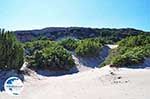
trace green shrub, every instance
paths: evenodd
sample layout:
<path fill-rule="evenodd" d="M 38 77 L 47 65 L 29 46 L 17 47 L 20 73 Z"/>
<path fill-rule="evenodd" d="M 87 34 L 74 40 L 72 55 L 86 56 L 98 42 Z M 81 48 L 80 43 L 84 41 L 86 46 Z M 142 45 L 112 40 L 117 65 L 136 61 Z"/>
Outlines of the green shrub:
<path fill-rule="evenodd" d="M 43 49 L 44 48 L 56 45 L 56 42 L 48 40 L 36 40 L 38 41 L 27 42 L 24 44 L 24 48 L 25 48 L 27 53 L 25 54 L 31 55 L 35 54 L 33 53 L 35 52 Z"/>
<path fill-rule="evenodd" d="M 77 45 L 78 41 L 77 40 L 70 38 L 66 38 L 68 39 L 64 39 L 58 43 L 68 50 L 72 51 L 75 50 L 78 44 Z"/>
<path fill-rule="evenodd" d="M 122 66 L 126 66 L 126 67 L 130 65 L 137 64 L 143 61 L 145 54 L 142 49 L 142 48 L 137 47 L 132 49 L 127 50 L 124 54 L 119 55 L 113 58 L 112 63 L 113 64 L 116 66 L 121 67 Z"/>
<path fill-rule="evenodd" d="M 118 43 L 120 47 L 124 46 L 129 47 L 144 46 L 142 45 L 150 44 L 150 36 L 144 35 L 139 35 L 137 36 L 131 36 L 126 38 L 122 40 Z"/>
<path fill-rule="evenodd" d="M 75 64 L 74 65 L 74 60 L 72 58 L 71 54 L 65 49 L 56 42 L 52 41 L 46 41 L 48 40 L 44 41 L 43 40 L 41 41 L 29 42 L 32 44 L 29 44 L 29 43 L 25 46 L 27 50 L 32 49 L 31 53 L 30 54 L 30 58 L 27 60 L 30 61 L 31 67 L 43 69 L 58 70 L 68 70 L 74 66 Z M 28 49 L 27 45 L 31 45 Z"/>
<path fill-rule="evenodd" d="M 118 43 L 119 45 L 120 46 L 116 49 L 114 51 L 113 49 L 111 53 L 103 64 L 103 65 L 112 64 L 111 66 L 120 67 L 129 67 L 135 64 L 138 64 L 143 62 L 146 57 L 150 57 L 150 36 L 144 35 L 140 35 L 138 36 L 134 36 L 128 37 L 122 40 Z M 113 55 L 112 53 L 113 51 Z"/>
<path fill-rule="evenodd" d="M 14 34 L 12 33 L 14 32 L 8 32 L 10 31 L 4 32 L 4 30 L 0 30 L 0 69 L 15 69 L 19 70 L 21 67 L 23 63 L 24 59 L 23 55 L 24 53 L 22 45 L 18 42 Z"/>
<path fill-rule="evenodd" d="M 81 40 L 78 45 L 75 51 L 78 56 L 86 57 L 95 56 L 99 55 L 100 49 L 101 51 L 102 43 L 101 44 L 99 40 L 89 39 L 84 39 L 86 40 Z"/>

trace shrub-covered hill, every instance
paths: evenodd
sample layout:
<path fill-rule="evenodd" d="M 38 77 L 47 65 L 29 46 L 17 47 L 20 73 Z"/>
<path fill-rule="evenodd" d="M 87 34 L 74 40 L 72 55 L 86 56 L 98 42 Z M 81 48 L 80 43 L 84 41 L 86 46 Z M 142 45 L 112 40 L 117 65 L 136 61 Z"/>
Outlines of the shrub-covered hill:
<path fill-rule="evenodd" d="M 73 27 L 69 28 L 48 28 L 40 30 L 22 31 L 11 32 L 1 34 L 0 44 L 1 52 L 1 56 L 0 61 L 3 66 L 1 67 L 8 67 L 7 65 L 13 64 L 17 66 L 18 70 L 21 66 L 20 64 L 22 64 L 25 56 L 25 61 L 29 61 L 30 67 L 35 68 L 45 69 L 56 70 L 68 70 L 75 66 L 75 63 L 71 53 L 69 52 L 71 51 L 81 58 L 93 58 L 98 56 L 101 51 L 101 50 L 105 44 L 115 43 L 115 42 L 119 41 L 119 47 L 111 52 L 108 58 L 103 64 L 111 63 L 113 67 L 114 66 L 120 67 L 123 66 L 127 66 L 133 64 L 137 64 L 141 62 L 146 58 L 144 57 L 149 57 L 150 34 L 143 32 L 139 30 L 131 29 L 102 29 L 82 28 Z M 23 43 L 18 42 L 15 36 L 11 34 L 15 34 L 19 40 L 23 42 Z M 23 55 L 23 49 L 25 53 L 24 57 Z M 13 57 L 17 57 L 15 58 L 13 60 Z M 22 47 L 23 44 L 24 50 Z M 12 67 L 12 68 L 16 68 L 17 67 Z"/>
<path fill-rule="evenodd" d="M 30 42 L 28 42 L 24 43 L 25 53 L 25 57 L 27 62 L 28 61 L 30 65 L 30 67 L 35 68 L 45 69 L 56 70 L 68 70 L 75 66 L 75 63 L 72 57 L 72 55 L 69 50 L 70 50 L 76 53 L 77 56 L 84 57 L 93 57 L 98 56 L 104 44 L 104 41 L 98 38 L 92 39 L 76 40 L 69 38 L 68 39 L 64 39 L 61 41 L 55 42 L 57 41 L 43 40 L 38 40 Z"/>
<path fill-rule="evenodd" d="M 75 27 L 70 27 L 66 28 L 60 27 L 49 27 L 51 28 L 46 28 L 39 30 L 33 30 L 19 31 L 15 31 L 15 33 L 19 41 L 20 40 L 22 42 L 30 41 L 35 39 L 48 38 L 52 40 L 55 40 L 66 37 L 73 37 L 77 39 L 93 38 L 98 37 L 104 38 L 104 39 L 108 41 L 109 39 L 109 42 L 115 42 L 122 39 L 123 38 L 124 38 L 131 35 L 134 36 L 132 35 L 137 35 L 142 32 L 146 33 L 146 32 L 139 30 L 129 28 L 121 29 L 114 29 L 104 28 L 100 29 L 96 28 L 91 28 Z"/>
<path fill-rule="evenodd" d="M 111 66 L 118 67 L 131 67 L 137 64 L 144 62 L 145 59 L 150 57 L 150 36 L 146 35 L 137 35 L 139 36 L 134 36 L 128 37 L 118 42 L 119 47 L 117 49 L 113 49 L 110 54 L 106 60 L 102 65 L 112 64 L 111 65 Z"/>

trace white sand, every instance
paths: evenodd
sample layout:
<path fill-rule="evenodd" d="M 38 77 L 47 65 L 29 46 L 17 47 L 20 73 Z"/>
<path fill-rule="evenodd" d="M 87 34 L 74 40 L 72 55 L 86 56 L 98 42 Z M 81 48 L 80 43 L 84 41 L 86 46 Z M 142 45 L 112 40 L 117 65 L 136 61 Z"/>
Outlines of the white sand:
<path fill-rule="evenodd" d="M 117 45 L 107 44 L 108 47 L 112 49 L 117 48 L 119 46 Z"/>
<path fill-rule="evenodd" d="M 107 66 L 100 69 L 93 69 L 88 71 L 82 72 L 77 73 L 72 75 L 68 75 L 56 77 L 44 77 L 36 75 L 38 77 L 33 77 L 26 76 L 26 79 L 24 89 L 21 95 L 16 97 L 12 96 L 10 96 L 6 93 L 4 92 L 0 92 L 0 99 L 149 99 L 150 95 L 150 76 L 149 78 L 150 73 L 150 69 L 128 69 L 124 68 L 120 69 L 111 69 L 111 68 Z M 36 78 L 40 77 L 40 80 Z"/>

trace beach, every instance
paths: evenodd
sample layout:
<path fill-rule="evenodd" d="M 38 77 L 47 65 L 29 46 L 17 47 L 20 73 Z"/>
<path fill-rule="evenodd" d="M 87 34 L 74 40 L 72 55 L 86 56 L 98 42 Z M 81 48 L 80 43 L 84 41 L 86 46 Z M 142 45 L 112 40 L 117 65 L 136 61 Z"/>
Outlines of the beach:
<path fill-rule="evenodd" d="M 148 99 L 150 96 L 149 92 L 150 90 L 150 85 L 149 87 L 150 80 L 150 76 L 149 78 L 150 73 L 150 69 L 134 69 L 122 68 L 118 69 L 114 68 L 109 68 L 111 67 L 107 66 L 102 68 L 97 68 L 82 72 L 76 73 L 71 75 L 67 75 L 54 77 L 49 77 L 43 76 L 36 74 L 33 76 L 25 76 L 24 89 L 20 95 L 18 96 L 11 96 L 4 92 L 4 91 L 0 93 L 0 99 L 50 99 L 48 98 L 57 99 Z"/>

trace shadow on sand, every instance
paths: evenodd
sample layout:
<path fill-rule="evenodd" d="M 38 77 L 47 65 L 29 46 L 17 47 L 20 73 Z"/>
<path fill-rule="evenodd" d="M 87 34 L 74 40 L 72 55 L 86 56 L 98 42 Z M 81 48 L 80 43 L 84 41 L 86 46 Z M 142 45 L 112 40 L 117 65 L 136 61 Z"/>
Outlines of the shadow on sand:
<path fill-rule="evenodd" d="M 79 71 L 77 67 L 75 65 L 71 70 L 67 71 L 56 71 L 42 70 L 36 70 L 35 72 L 40 75 L 49 77 L 53 76 L 52 77 L 56 76 L 54 77 L 59 76 L 67 75 L 71 74 L 69 75 L 76 73 L 80 72 Z"/>
<path fill-rule="evenodd" d="M 150 58 L 145 58 L 145 60 L 143 61 L 144 62 L 139 64 L 127 66 L 130 68 L 135 69 L 146 69 L 144 68 L 150 69 Z"/>

